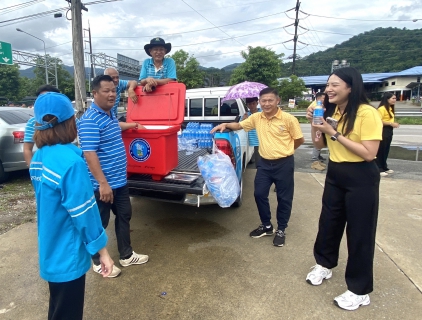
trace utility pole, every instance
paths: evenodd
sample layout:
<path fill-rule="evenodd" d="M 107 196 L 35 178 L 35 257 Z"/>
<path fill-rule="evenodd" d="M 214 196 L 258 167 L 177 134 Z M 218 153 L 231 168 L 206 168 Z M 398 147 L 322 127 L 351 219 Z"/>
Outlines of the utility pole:
<path fill-rule="evenodd" d="M 293 42 L 294 40 L 294 50 L 293 54 L 292 71 L 293 76 L 296 72 L 295 68 L 296 62 L 296 50 L 298 37 L 297 32 L 299 21 L 298 16 L 300 5 L 300 4 L 299 0 L 297 0 L 296 6 L 295 9 L 296 13 L 295 24 L 294 22 L 295 28 L 295 32 Z"/>
<path fill-rule="evenodd" d="M 81 11 L 82 9 L 87 10 L 83 5 L 80 0 L 66 0 L 71 3 L 72 29 L 73 52 L 74 70 L 75 96 L 75 106 L 78 111 L 78 115 L 83 114 L 86 100 L 85 68 L 84 63 L 83 41 L 82 26 L 82 18 Z"/>

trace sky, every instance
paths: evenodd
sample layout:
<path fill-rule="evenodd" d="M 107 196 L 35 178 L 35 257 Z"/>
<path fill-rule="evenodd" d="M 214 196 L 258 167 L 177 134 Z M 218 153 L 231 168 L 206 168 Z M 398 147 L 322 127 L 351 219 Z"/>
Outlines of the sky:
<path fill-rule="evenodd" d="M 89 12 L 83 11 L 82 16 L 83 28 L 91 30 L 93 53 L 102 53 L 114 57 L 119 53 L 142 62 L 147 56 L 143 48 L 152 38 L 161 37 L 172 44 L 170 55 L 181 48 L 195 57 L 202 66 L 220 68 L 235 63 L 244 62 L 240 52 L 247 50 L 248 46 L 263 46 L 285 56 L 283 58 L 286 63 L 293 53 L 293 42 L 295 11 L 296 0 L 157 0 L 151 1 L 129 0 L 116 1 L 110 0 L 85 0 Z M 347 40 L 353 36 L 380 27 L 392 27 L 412 29 L 422 29 L 422 0 L 356 0 L 352 1 L 302 0 L 300 5 L 297 52 L 302 58 L 312 53 L 324 50 Z M 12 49 L 31 53 L 44 54 L 43 42 L 22 32 L 16 32 L 16 27 L 45 41 L 47 54 L 59 58 L 67 65 L 73 65 L 71 20 L 66 20 L 67 0 L 0 0 L 0 41 L 12 43 Z M 26 16 L 47 12 L 51 13 L 28 19 L 17 19 Z M 54 18 L 55 12 L 64 13 L 62 18 Z M 88 40 L 88 32 L 84 31 L 84 40 Z M 346 54 L 336 59 L 348 59 Z M 85 52 L 90 50 L 87 42 Z"/>

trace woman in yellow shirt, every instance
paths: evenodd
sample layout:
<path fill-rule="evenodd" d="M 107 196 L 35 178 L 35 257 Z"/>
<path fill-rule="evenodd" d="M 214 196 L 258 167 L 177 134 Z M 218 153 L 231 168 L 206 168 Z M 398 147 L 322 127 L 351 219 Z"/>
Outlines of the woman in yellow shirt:
<path fill-rule="evenodd" d="M 380 115 L 383 124 L 382 139 L 378 150 L 377 157 L 376 161 L 378 165 L 380 173 L 380 176 L 388 176 L 388 174 L 392 174 L 394 171 L 389 169 L 387 165 L 387 160 L 393 135 L 393 129 L 399 127 L 398 123 L 394 122 L 395 112 L 394 108 L 396 100 L 396 96 L 392 93 L 386 92 L 383 97 L 378 107 L 378 111 Z"/>
<path fill-rule="evenodd" d="M 307 275 L 306 281 L 313 285 L 320 285 L 324 279 L 332 278 L 332 269 L 338 265 L 340 243 L 346 227 L 346 232 L 348 248 L 348 256 L 345 277 L 348 290 L 334 299 L 335 304 L 341 308 L 348 310 L 354 310 L 363 305 L 367 305 L 371 302 L 368 295 L 373 289 L 373 263 L 379 199 L 379 185 L 380 179 L 378 167 L 374 161 L 382 135 L 382 123 L 376 109 L 370 105 L 365 94 L 362 78 L 356 69 L 348 67 L 335 70 L 329 77 L 325 91 L 326 95 L 324 102 L 326 110 L 320 125 L 312 124 L 312 139 L 316 148 L 328 147 L 330 154 L 322 201 L 322 206 L 317 237 L 314 246 L 314 256 L 317 263 Z M 331 126 L 326 120 L 328 116 L 338 121 L 338 127 Z M 307 119 L 312 120 L 313 108 L 308 106 Z"/>

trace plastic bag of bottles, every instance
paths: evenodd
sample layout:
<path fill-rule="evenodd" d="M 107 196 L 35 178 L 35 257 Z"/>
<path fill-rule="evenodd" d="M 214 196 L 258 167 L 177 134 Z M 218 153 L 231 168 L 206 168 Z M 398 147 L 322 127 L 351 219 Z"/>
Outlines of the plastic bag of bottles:
<path fill-rule="evenodd" d="M 216 150 L 216 153 L 198 157 L 197 161 L 198 167 L 205 181 L 207 187 L 211 194 L 216 200 L 219 206 L 224 208 L 229 207 L 236 201 L 240 193 L 240 187 L 238 179 L 230 158 L 220 150 Z"/>

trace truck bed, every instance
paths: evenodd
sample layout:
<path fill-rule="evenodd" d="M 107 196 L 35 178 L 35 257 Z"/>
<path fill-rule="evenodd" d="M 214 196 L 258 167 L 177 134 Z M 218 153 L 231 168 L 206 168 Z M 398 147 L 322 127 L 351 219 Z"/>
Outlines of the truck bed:
<path fill-rule="evenodd" d="M 131 196 L 139 196 L 173 202 L 183 202 L 185 194 L 190 194 L 203 195 L 204 189 L 204 180 L 199 171 L 197 164 L 197 160 L 199 156 L 203 156 L 210 153 L 211 150 L 201 149 L 200 150 L 191 154 L 186 154 L 185 150 L 178 152 L 178 166 L 170 173 L 182 173 L 197 176 L 197 179 L 191 183 L 186 183 L 175 181 L 171 181 L 164 179 L 158 181 L 152 180 L 151 175 L 143 174 L 133 174 L 128 177 L 128 182 L 129 192 Z"/>

